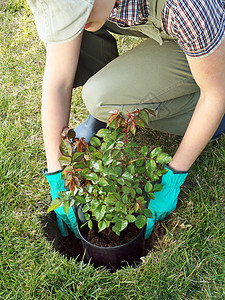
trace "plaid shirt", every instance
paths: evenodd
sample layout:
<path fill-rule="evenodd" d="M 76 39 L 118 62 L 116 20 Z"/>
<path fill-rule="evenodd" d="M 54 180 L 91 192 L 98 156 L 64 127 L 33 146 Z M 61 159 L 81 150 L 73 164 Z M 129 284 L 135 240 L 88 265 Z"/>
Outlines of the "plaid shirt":
<path fill-rule="evenodd" d="M 163 8 L 162 19 L 164 29 L 167 34 L 177 38 L 178 42 L 186 54 L 193 57 L 202 57 L 207 55 L 214 51 L 221 42 L 225 34 L 225 12 L 224 8 L 225 0 L 174 0 L 168 0 Z"/>
<path fill-rule="evenodd" d="M 202 57 L 207 55 L 214 51 L 218 47 L 225 35 L 225 12 L 224 8 L 225 4 L 225 0 L 167 0 L 162 12 L 162 20 L 163 28 L 167 35 L 172 36 L 177 39 L 179 44 L 187 55 L 194 57 Z M 147 4 L 147 0 L 120 0 L 118 6 L 114 8 L 109 19 L 111 21 L 123 26 L 130 26 L 143 24 L 147 23 L 149 12 Z"/>
<path fill-rule="evenodd" d="M 121 26 L 131 26 L 143 24 L 147 22 L 149 13 L 148 9 L 147 0 L 120 0 L 119 3 L 117 2 L 110 16 L 109 20 L 118 24 Z"/>

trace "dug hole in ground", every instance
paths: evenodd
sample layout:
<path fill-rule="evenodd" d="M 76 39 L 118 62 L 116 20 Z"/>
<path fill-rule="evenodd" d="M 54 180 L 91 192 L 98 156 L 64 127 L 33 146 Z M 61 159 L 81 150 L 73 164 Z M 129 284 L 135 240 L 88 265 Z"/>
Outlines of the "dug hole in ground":
<path fill-rule="evenodd" d="M 41 219 L 41 222 L 44 233 L 48 242 L 52 244 L 54 249 L 67 258 L 67 259 L 74 258 L 78 261 L 84 260 L 85 254 L 83 248 L 82 241 L 76 237 L 74 233 L 69 230 L 69 237 L 62 237 L 57 224 L 56 216 L 54 212 L 51 212 Z M 154 251 L 154 249 L 159 247 L 164 235 L 166 234 L 165 224 L 166 222 L 166 227 L 170 230 L 174 225 L 172 221 L 170 221 L 170 216 L 162 221 L 157 223 L 154 227 L 154 229 L 149 239 L 145 240 L 145 249 L 143 257 L 147 255 L 148 251 Z M 116 269 L 127 265 L 126 260 L 118 267 L 113 268 L 111 269 Z M 133 263 L 141 262 L 141 257 L 139 260 Z M 85 263 L 89 263 L 86 260 Z M 99 265 L 94 265 L 97 267 Z"/>

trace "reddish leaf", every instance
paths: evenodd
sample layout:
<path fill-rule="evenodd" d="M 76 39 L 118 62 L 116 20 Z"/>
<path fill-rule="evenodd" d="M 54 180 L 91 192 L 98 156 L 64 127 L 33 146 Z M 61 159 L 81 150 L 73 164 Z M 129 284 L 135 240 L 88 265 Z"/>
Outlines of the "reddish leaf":
<path fill-rule="evenodd" d="M 73 176 L 73 180 L 74 178 L 75 183 L 78 188 L 81 187 L 81 183 L 78 178 L 79 177 Z"/>
<path fill-rule="evenodd" d="M 114 114 L 110 116 L 107 121 L 107 127 L 117 118 L 117 114 Z"/>
<path fill-rule="evenodd" d="M 74 193 L 76 185 L 74 178 L 73 177 L 70 181 L 69 186 L 70 191 L 73 193 Z"/>
<path fill-rule="evenodd" d="M 88 143 L 84 140 L 86 139 L 82 137 L 80 140 L 81 143 L 83 147 L 87 150 L 89 147 Z"/>
<path fill-rule="evenodd" d="M 76 139 L 75 138 L 74 142 L 75 140 L 74 149 L 78 148 L 79 144 L 80 144 L 80 140 Z"/>

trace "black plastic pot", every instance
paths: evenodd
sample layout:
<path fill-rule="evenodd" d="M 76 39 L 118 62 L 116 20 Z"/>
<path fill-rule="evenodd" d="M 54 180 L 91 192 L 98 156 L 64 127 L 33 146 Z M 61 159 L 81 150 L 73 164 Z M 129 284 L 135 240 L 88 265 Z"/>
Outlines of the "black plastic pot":
<path fill-rule="evenodd" d="M 145 241 L 144 236 L 146 226 L 141 231 L 136 237 L 136 238 L 122 245 L 113 247 L 103 247 L 92 244 L 85 239 L 82 235 L 80 231 L 79 231 L 81 238 L 85 255 L 84 260 L 85 262 L 89 262 L 93 263 L 95 267 L 104 266 L 111 269 L 118 269 L 128 263 L 132 263 L 139 260 L 143 256 L 145 255 Z"/>

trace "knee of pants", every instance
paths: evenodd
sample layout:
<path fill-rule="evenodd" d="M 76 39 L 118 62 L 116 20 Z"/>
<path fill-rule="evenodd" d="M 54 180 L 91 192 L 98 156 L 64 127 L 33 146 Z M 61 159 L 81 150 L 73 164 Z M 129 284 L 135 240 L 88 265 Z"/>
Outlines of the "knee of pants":
<path fill-rule="evenodd" d="M 94 84 L 93 80 L 89 79 L 83 87 L 82 93 L 82 97 L 87 109 L 90 114 L 96 118 L 99 113 L 100 102 L 102 90 L 96 81 Z"/>
<path fill-rule="evenodd" d="M 101 121 L 106 122 L 109 116 L 109 111 L 117 108 L 113 108 L 114 104 L 107 103 L 107 100 L 112 97 L 111 93 L 109 88 L 108 88 L 102 84 L 101 80 L 95 80 L 92 76 L 86 83 L 83 87 L 82 93 L 82 97 L 88 111 L 92 116 Z"/>

